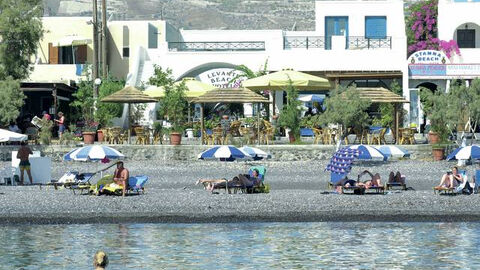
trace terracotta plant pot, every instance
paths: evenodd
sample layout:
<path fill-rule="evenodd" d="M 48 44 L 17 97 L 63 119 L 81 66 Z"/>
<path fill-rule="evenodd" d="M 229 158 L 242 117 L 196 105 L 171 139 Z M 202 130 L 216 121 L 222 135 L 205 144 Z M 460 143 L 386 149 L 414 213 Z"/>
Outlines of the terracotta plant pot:
<path fill-rule="evenodd" d="M 432 153 L 434 161 L 439 161 L 444 159 L 445 149 L 443 148 L 432 148 Z"/>
<path fill-rule="evenodd" d="M 170 134 L 170 144 L 173 145 L 180 145 L 181 143 L 181 135 L 182 135 L 181 133 L 173 132 L 171 133 Z"/>
<path fill-rule="evenodd" d="M 440 142 L 440 138 L 438 133 L 436 132 L 432 132 L 431 130 L 428 134 L 428 139 L 430 144 L 435 144 Z"/>
<path fill-rule="evenodd" d="M 102 130 L 98 130 L 97 133 L 97 138 L 98 142 L 103 142 L 104 138 L 104 134 Z"/>
<path fill-rule="evenodd" d="M 82 135 L 83 135 L 83 139 L 85 144 L 94 144 L 96 132 L 83 132 Z"/>

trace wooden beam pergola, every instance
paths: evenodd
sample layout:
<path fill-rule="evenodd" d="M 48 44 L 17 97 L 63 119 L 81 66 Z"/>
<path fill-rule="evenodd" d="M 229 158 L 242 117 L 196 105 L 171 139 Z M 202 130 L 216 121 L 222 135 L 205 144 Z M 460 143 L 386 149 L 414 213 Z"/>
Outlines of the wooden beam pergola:
<path fill-rule="evenodd" d="M 246 88 L 216 88 L 218 89 L 211 90 L 199 97 L 192 100 L 193 103 L 201 104 L 201 111 L 201 139 L 203 143 L 204 117 L 204 104 L 207 103 L 241 103 L 239 104 L 248 103 L 254 103 L 258 104 L 263 103 L 270 103 L 269 99 L 266 98 Z M 257 110 L 258 118 L 257 116 L 259 122 L 259 110 Z M 256 127 L 259 128 L 259 125 Z"/>
<path fill-rule="evenodd" d="M 399 136 L 398 129 L 399 131 L 399 105 L 406 103 L 411 103 L 402 96 L 398 95 L 387 89 L 382 87 L 378 87 L 376 88 L 356 88 L 359 92 L 359 98 L 369 100 L 373 103 L 390 103 L 394 105 L 394 118 L 395 142 L 398 142 Z"/>

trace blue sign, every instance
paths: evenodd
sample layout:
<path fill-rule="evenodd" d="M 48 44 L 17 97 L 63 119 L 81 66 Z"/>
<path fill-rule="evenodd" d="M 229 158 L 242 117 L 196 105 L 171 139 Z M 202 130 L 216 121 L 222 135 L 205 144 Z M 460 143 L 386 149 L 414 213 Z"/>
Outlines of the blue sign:
<path fill-rule="evenodd" d="M 417 65 L 409 65 L 409 76 L 446 76 L 447 74 L 447 70 L 446 65 L 442 65 L 434 64 L 430 65 L 421 64 Z"/>

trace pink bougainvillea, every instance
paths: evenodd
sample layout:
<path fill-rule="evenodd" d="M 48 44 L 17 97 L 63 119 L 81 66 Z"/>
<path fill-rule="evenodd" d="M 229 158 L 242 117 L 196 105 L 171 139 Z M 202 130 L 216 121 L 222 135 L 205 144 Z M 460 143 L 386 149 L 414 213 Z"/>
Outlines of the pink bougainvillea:
<path fill-rule="evenodd" d="M 438 4 L 438 0 L 428 0 L 416 3 L 410 6 L 410 14 L 407 18 L 407 25 L 408 47 L 408 51 L 410 54 L 421 50 L 441 50 L 450 58 L 455 54 L 460 55 L 460 51 L 458 45 L 454 40 L 446 41 L 438 39 L 437 36 L 438 31 L 437 28 Z"/>

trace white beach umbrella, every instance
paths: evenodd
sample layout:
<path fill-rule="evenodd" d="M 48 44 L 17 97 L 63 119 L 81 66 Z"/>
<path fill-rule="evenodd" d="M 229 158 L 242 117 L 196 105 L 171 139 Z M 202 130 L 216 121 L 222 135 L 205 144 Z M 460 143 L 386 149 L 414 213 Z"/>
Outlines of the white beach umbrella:
<path fill-rule="evenodd" d="M 384 145 L 382 146 L 377 146 L 376 148 L 383 154 L 388 157 L 398 158 L 405 157 L 409 157 L 410 155 L 410 153 L 406 150 L 397 146 L 391 145 Z"/>
<path fill-rule="evenodd" d="M 244 146 L 239 149 L 249 154 L 254 160 L 269 159 L 272 157 L 270 154 L 258 148 L 248 146 Z"/>
<path fill-rule="evenodd" d="M 375 148 L 369 145 L 365 145 L 361 144 L 362 145 L 356 145 L 348 146 L 349 149 L 357 150 L 361 151 L 358 157 L 359 160 L 365 160 L 380 161 L 384 161 L 388 158 L 378 150 Z"/>
<path fill-rule="evenodd" d="M 24 134 L 21 134 L 13 132 L 8 130 L 2 129 L 0 129 L 0 142 L 19 141 L 24 141 L 28 139 L 28 136 Z"/>

